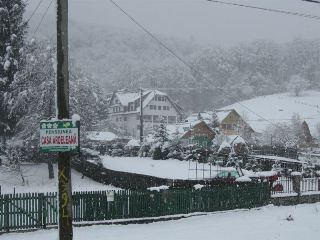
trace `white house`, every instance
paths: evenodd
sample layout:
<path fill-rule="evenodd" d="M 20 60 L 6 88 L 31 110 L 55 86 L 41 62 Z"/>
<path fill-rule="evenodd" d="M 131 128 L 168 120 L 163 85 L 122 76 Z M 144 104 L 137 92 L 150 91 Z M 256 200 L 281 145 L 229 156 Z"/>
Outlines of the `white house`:
<path fill-rule="evenodd" d="M 110 100 L 109 109 L 109 118 L 114 125 L 123 130 L 125 134 L 137 137 L 140 135 L 140 91 L 133 92 L 127 91 L 118 91 L 114 92 Z M 176 123 L 182 120 L 182 108 L 171 100 L 172 99 L 165 93 L 155 90 L 143 90 L 142 98 L 143 108 L 143 119 L 144 133 L 159 126 L 162 117 L 169 124 Z"/>

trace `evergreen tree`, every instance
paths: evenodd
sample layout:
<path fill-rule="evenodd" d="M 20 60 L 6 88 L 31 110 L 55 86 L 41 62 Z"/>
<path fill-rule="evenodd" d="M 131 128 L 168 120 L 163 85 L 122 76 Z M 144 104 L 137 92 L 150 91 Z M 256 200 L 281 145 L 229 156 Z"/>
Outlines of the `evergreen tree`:
<path fill-rule="evenodd" d="M 306 121 L 303 121 L 301 125 L 302 126 L 303 136 L 304 140 L 306 144 L 311 144 L 313 140 L 313 138 L 310 132 L 310 130 L 308 124 L 307 125 Z"/>
<path fill-rule="evenodd" d="M 24 44 L 24 37 L 26 32 L 27 24 L 23 20 L 23 15 L 25 11 L 25 3 L 21 0 L 0 0 L 0 113 L 0 134 L 5 142 L 5 135 L 7 135 L 14 126 L 16 119 L 14 115 L 9 116 L 12 101 L 11 90 L 11 86 L 15 79 L 16 73 L 22 68 L 21 55 Z"/>
<path fill-rule="evenodd" d="M 302 124 L 302 122 L 299 114 L 295 113 L 291 118 L 291 123 L 292 133 L 294 138 L 297 139 L 298 143 L 302 143 L 304 140 Z"/>
<path fill-rule="evenodd" d="M 168 137 L 168 135 L 166 125 L 164 118 L 161 118 L 160 123 L 160 125 L 155 134 L 155 142 L 158 142 L 162 144 L 162 145 L 169 140 Z"/>
<path fill-rule="evenodd" d="M 220 124 L 216 111 L 214 110 L 212 114 L 211 122 L 210 123 L 210 127 L 214 129 L 218 129 L 220 125 Z"/>
<path fill-rule="evenodd" d="M 154 136 L 154 142 L 151 148 L 153 159 L 157 159 L 155 160 L 162 159 L 167 159 L 167 156 L 169 152 L 169 140 L 165 121 L 163 117 L 160 121 L 160 125 L 156 132 Z"/>

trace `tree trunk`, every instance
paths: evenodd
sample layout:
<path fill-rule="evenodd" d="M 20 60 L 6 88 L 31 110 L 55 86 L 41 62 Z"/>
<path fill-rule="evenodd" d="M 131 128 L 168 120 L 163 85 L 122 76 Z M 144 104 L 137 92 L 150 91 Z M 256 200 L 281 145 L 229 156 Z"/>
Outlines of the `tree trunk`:
<path fill-rule="evenodd" d="M 51 160 L 49 160 L 48 163 L 48 169 L 49 175 L 49 179 L 53 179 L 54 177 L 54 170 L 53 165 Z"/>

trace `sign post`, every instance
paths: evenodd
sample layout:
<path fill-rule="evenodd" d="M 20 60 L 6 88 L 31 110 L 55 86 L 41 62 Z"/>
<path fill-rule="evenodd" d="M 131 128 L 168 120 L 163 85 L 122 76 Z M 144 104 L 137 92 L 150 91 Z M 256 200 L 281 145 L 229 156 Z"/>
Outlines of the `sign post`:
<path fill-rule="evenodd" d="M 58 120 L 69 119 L 69 79 L 68 56 L 68 0 L 57 0 L 57 67 L 56 96 L 57 116 Z M 71 173 L 70 163 L 71 153 L 63 151 L 65 152 L 59 152 L 58 167 L 58 183 L 59 215 L 59 240 L 73 240 L 72 215 L 72 196 Z M 62 141 L 60 137 L 60 142 Z"/>

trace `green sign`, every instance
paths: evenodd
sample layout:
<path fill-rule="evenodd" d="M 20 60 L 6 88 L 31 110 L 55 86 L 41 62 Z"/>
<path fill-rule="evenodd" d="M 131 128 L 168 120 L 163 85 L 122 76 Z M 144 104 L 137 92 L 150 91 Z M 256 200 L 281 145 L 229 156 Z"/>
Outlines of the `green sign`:
<path fill-rule="evenodd" d="M 65 120 L 52 120 L 50 121 L 40 121 L 40 152 L 79 152 L 79 121 Z"/>

